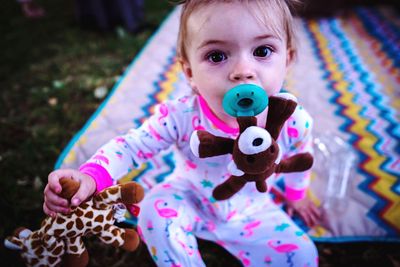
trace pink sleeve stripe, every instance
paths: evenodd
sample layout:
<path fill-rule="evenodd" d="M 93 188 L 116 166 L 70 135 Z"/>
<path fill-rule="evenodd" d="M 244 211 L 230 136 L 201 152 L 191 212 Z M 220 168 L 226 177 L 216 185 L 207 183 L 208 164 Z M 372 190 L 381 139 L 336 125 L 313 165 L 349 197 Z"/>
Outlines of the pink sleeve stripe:
<path fill-rule="evenodd" d="M 105 168 L 100 165 L 93 163 L 86 163 L 82 165 L 81 165 L 79 169 L 79 171 L 92 177 L 96 183 L 96 191 L 97 193 L 108 187 L 112 186 L 113 184 L 113 180 Z"/>
<path fill-rule="evenodd" d="M 295 189 L 286 187 L 285 190 L 285 194 L 287 199 L 293 201 L 300 200 L 304 198 L 306 193 L 306 189 Z"/>
<path fill-rule="evenodd" d="M 239 128 L 233 128 L 229 126 L 218 118 L 211 110 L 206 102 L 203 97 L 199 95 L 198 97 L 200 106 L 203 112 L 208 119 L 219 129 L 228 134 L 237 135 L 239 132 Z"/>

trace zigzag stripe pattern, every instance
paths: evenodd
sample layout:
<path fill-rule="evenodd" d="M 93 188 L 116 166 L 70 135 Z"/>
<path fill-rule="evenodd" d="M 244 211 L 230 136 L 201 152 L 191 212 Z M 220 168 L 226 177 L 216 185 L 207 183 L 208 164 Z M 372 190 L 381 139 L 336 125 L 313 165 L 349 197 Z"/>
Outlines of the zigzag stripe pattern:
<path fill-rule="evenodd" d="M 379 10 L 376 12 L 372 12 L 365 8 L 359 10 L 358 14 L 361 20 L 366 26 L 366 28 L 372 36 L 377 38 L 382 38 L 382 50 L 387 50 L 389 56 L 387 60 L 383 61 L 384 65 L 396 79 L 399 84 L 400 82 L 400 18 L 400 13 L 388 15 L 390 14 L 384 15 L 380 14 Z M 375 28 L 368 27 L 372 22 L 376 24 Z M 397 19 L 398 25 L 394 24 L 394 23 Z M 387 19 L 389 15 L 390 19 Z"/>
<path fill-rule="evenodd" d="M 159 77 L 154 83 L 154 88 L 148 96 L 149 102 L 141 107 L 144 114 L 143 117 L 135 118 L 134 122 L 138 125 L 141 125 L 145 119 L 149 117 L 151 114 L 155 105 L 167 99 L 170 94 L 175 89 L 174 84 L 179 79 L 177 74 L 180 70 L 180 66 L 176 59 L 176 51 L 174 48 L 167 60 L 165 67 L 165 71 L 160 72 Z"/>
<path fill-rule="evenodd" d="M 160 72 L 159 77 L 154 83 L 154 88 L 148 96 L 149 101 L 140 107 L 143 112 L 143 116 L 134 118 L 134 122 L 138 125 L 142 124 L 145 119 L 152 114 L 155 106 L 159 103 L 168 99 L 176 89 L 175 84 L 178 80 L 180 70 L 180 66 L 175 57 L 176 53 L 175 49 L 173 49 L 164 66 L 165 70 Z M 122 181 L 129 180 L 141 181 L 147 187 L 144 189 L 150 189 L 156 184 L 162 182 L 173 170 L 175 166 L 173 159 L 172 161 L 173 155 L 172 151 L 162 152 L 162 156 L 153 158 L 150 162 L 142 165 L 140 169 L 131 171 Z M 150 176 L 149 172 L 152 172 Z"/>
<path fill-rule="evenodd" d="M 375 75 L 377 82 L 376 86 L 382 84 L 386 85 L 383 88 L 379 87 L 380 90 L 384 91 L 383 95 L 385 102 L 381 104 L 384 108 L 380 115 L 388 121 L 391 124 L 383 129 L 391 136 L 395 135 L 394 139 L 382 139 L 381 149 L 384 153 L 384 155 L 394 155 L 398 154 L 398 150 L 396 150 L 396 145 L 398 146 L 397 142 L 392 141 L 398 139 L 398 134 L 395 133 L 395 129 L 399 127 L 396 118 L 396 113 L 400 106 L 400 100 L 396 95 L 396 91 L 399 87 L 399 85 L 393 78 L 391 74 L 380 66 L 385 62 L 389 61 L 385 59 L 387 55 L 383 53 L 380 48 L 376 49 L 377 45 L 372 45 L 375 40 L 371 40 L 372 38 L 364 29 L 360 21 L 356 17 L 352 16 L 350 19 L 353 27 L 343 27 L 351 34 L 356 34 L 360 35 L 360 38 L 355 38 L 355 45 L 360 53 L 361 57 L 372 70 Z M 392 175 L 398 175 L 400 163 L 399 157 L 392 157 L 388 156 L 386 161 L 383 163 L 382 168 L 392 173 Z M 400 194 L 399 180 L 391 189 L 398 194 Z M 371 57 L 371 49 L 375 55 Z M 384 130 L 380 128 L 376 127 L 376 130 Z"/>
<path fill-rule="evenodd" d="M 140 118 L 135 118 L 134 122 L 138 125 L 142 124 L 147 117 L 152 114 L 155 106 L 159 103 L 168 99 L 176 88 L 175 84 L 179 78 L 180 67 L 175 57 L 176 53 L 174 48 L 164 67 L 164 71 L 160 72 L 159 79 L 154 82 L 154 88 L 148 96 L 149 101 L 141 107 L 143 114 Z M 133 180 L 138 181 L 145 186 L 146 191 L 152 188 L 158 183 L 162 182 L 168 175 L 172 173 L 175 166 L 173 158 L 173 153 L 169 150 L 161 153 L 164 155 L 154 158 L 154 162 L 150 162 L 142 165 L 140 169 L 133 170 L 124 177 L 121 181 L 122 182 Z M 127 223 L 133 225 L 137 225 L 137 219 L 129 214 L 127 214 L 128 216 L 125 221 Z M 161 163 L 156 161 L 161 159 Z M 153 168 L 155 164 L 156 168 Z"/>
<path fill-rule="evenodd" d="M 392 23 L 378 12 L 371 12 L 370 10 L 363 8 L 358 8 L 357 13 L 361 22 L 365 27 L 365 33 L 371 40 L 371 45 L 376 56 L 380 58 L 383 66 L 394 77 L 396 82 L 392 88 L 388 88 L 392 97 L 393 106 L 397 112 L 400 108 L 400 32 L 400 28 Z M 388 129 L 397 137 L 395 140 L 399 141 L 400 131 L 400 125 L 397 123 L 394 128 Z M 395 158 L 393 163 L 388 162 L 387 164 L 399 171 L 400 167 L 400 160 L 399 157 Z M 400 179 L 392 186 L 392 190 L 400 194 Z M 400 142 L 397 142 L 397 146 L 396 150 L 398 155 L 400 152 Z M 394 115 L 399 121 L 399 113 Z M 391 83 L 383 83 L 387 85 Z M 386 56 L 386 51 L 389 51 Z"/>
<path fill-rule="evenodd" d="M 350 82 L 351 88 L 354 92 L 355 96 L 354 101 L 363 108 L 360 114 L 368 118 L 371 122 L 367 129 L 378 138 L 375 148 L 378 154 L 385 155 L 387 160 L 384 164 L 388 163 L 394 163 L 394 158 L 390 156 L 396 154 L 395 148 L 396 144 L 393 140 L 390 130 L 397 126 L 394 117 L 388 116 L 396 112 L 390 106 L 389 100 L 383 91 L 380 85 L 370 73 L 372 73 L 361 60 L 359 54 L 354 52 L 354 47 L 349 41 L 344 33 L 339 26 L 338 21 L 332 21 L 331 26 L 332 31 L 338 38 L 332 40 L 333 47 L 332 52 L 337 54 L 335 57 L 342 67 L 346 79 Z M 396 170 L 391 168 L 389 164 L 387 168 L 381 167 L 385 170 L 396 176 Z M 360 75 L 353 75 L 349 77 L 347 73 L 354 74 Z"/>
<path fill-rule="evenodd" d="M 393 185 L 397 179 L 380 168 L 386 159 L 375 150 L 379 147 L 379 139 L 377 133 L 371 131 L 373 124 L 370 117 L 375 118 L 371 110 L 362 109 L 361 107 L 352 102 L 359 102 L 369 104 L 376 101 L 379 103 L 381 99 L 378 98 L 372 81 L 367 72 L 357 60 L 358 56 L 354 53 L 351 45 L 345 37 L 345 35 L 339 28 L 336 20 L 330 21 L 321 21 L 321 26 L 315 21 L 311 21 L 305 24 L 309 36 L 314 43 L 315 52 L 321 61 L 321 67 L 325 72 L 329 87 L 335 94 L 331 101 L 337 104 L 337 115 L 346 120 L 340 129 L 350 134 L 350 142 L 357 148 L 361 161 L 359 166 L 359 170 L 366 178 L 365 187 L 361 189 L 376 199 L 377 202 L 367 215 L 387 230 L 388 234 L 396 234 L 400 229 L 399 225 L 395 223 L 398 216 L 393 208 L 399 196 L 395 194 L 390 194 L 390 187 L 384 186 L 388 184 Z M 369 96 L 360 97 L 355 90 L 362 86 L 363 83 Z M 345 73 L 352 73 L 344 68 L 351 68 L 359 74 L 355 77 L 346 77 Z M 344 62 L 337 62 L 341 58 L 348 58 L 352 60 L 346 66 Z M 354 80 L 360 79 L 360 84 L 351 83 L 351 78 Z M 385 195 L 380 192 L 383 187 Z M 374 107 L 381 108 L 379 104 Z M 380 121 L 375 127 L 382 123 Z"/>
<path fill-rule="evenodd" d="M 400 47 L 399 43 L 400 39 L 400 29 L 398 28 L 391 22 L 380 15 L 379 12 L 372 12 L 372 10 L 364 8 L 359 8 L 355 10 L 359 16 L 361 20 L 370 34 L 380 41 L 383 49 L 388 54 L 388 58 L 393 60 L 392 62 L 388 61 L 384 62 L 384 66 L 389 68 L 392 67 L 393 73 L 400 83 L 400 72 L 398 68 L 400 67 Z M 390 64 L 393 62 L 395 64 Z"/>
<path fill-rule="evenodd" d="M 400 85 L 400 30 L 394 27 L 391 23 L 380 16 L 377 12 L 373 12 L 367 9 L 363 9 L 359 8 L 361 9 L 357 9 L 357 13 L 361 21 L 365 27 L 366 32 L 370 33 L 370 36 L 376 39 L 375 43 L 375 52 L 381 52 L 377 54 L 383 55 L 386 54 L 386 56 L 381 56 L 382 60 L 381 62 L 383 67 L 387 69 L 396 79 L 398 85 Z M 400 127 L 397 123 L 391 130 L 392 136 L 399 140 L 400 134 Z M 395 150 L 399 153 L 400 151 L 400 143 Z"/>
<path fill-rule="evenodd" d="M 359 38 L 354 38 L 354 41 L 364 61 L 369 65 L 380 84 L 385 84 L 384 91 L 385 89 L 385 94 L 390 102 L 390 106 L 394 107 L 394 114 L 389 114 L 394 117 L 398 116 L 396 110 L 400 109 L 400 100 L 396 97 L 400 93 L 396 91 L 400 81 L 396 81 L 393 73 L 398 72 L 398 70 L 392 67 L 393 65 L 392 61 L 384 51 L 383 46 L 379 44 L 375 38 L 367 32 L 362 23 L 356 16 L 351 16 L 348 18 L 353 27 L 347 27 L 347 31 L 351 34 L 359 35 Z M 373 52 L 374 56 L 371 56 L 371 51 Z"/>
<path fill-rule="evenodd" d="M 368 119 L 370 122 L 366 128 L 376 139 L 375 145 L 371 145 L 370 150 L 375 149 L 376 153 L 376 157 L 372 161 L 368 162 L 369 165 L 378 159 L 385 160 L 380 164 L 376 163 L 376 168 L 393 175 L 376 176 L 380 178 L 370 184 L 367 181 L 359 186 L 362 188 L 369 188 L 374 187 L 375 194 L 380 196 L 372 210 L 378 212 L 378 207 L 383 206 L 386 211 L 384 215 L 381 211 L 380 216 L 389 217 L 388 220 L 395 219 L 387 215 L 393 213 L 395 206 L 392 204 L 399 200 L 399 195 L 391 193 L 390 187 L 396 180 L 396 175 L 395 170 L 390 170 L 384 167 L 386 163 L 391 161 L 396 154 L 394 151 L 384 151 L 381 145 L 384 140 L 392 140 L 386 129 L 392 128 L 396 123 L 390 118 L 387 120 L 382 120 L 384 114 L 389 114 L 394 113 L 390 109 L 385 98 L 376 82 L 370 74 L 369 70 L 365 68 L 366 65 L 361 62 L 359 55 L 356 54 L 351 44 L 339 27 L 338 22 L 334 20 L 330 22 L 332 32 L 337 37 L 338 45 L 344 49 L 332 49 L 332 51 L 340 51 L 344 52 L 337 55 L 337 60 L 345 60 L 340 63 L 344 68 L 343 73 L 359 73 L 359 79 L 353 79 L 354 88 L 353 88 L 355 96 L 354 101 L 364 108 L 361 110 L 360 115 Z M 353 69 L 345 67 L 348 63 L 352 64 Z M 387 203 L 378 203 L 383 199 L 387 200 Z M 374 212 L 368 213 L 374 218 Z M 363 190 L 367 193 L 371 192 L 368 190 Z M 367 134 L 364 138 L 370 138 Z M 387 127 L 382 126 L 389 123 Z M 365 169 L 369 169 L 366 165 Z M 375 186 L 372 185 L 376 182 Z M 365 102 L 363 99 L 365 96 Z"/>

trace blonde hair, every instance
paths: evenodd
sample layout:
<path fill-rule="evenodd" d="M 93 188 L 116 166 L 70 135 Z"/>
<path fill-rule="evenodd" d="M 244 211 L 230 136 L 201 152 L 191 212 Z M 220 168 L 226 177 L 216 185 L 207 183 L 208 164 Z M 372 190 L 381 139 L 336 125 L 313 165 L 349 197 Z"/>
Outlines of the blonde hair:
<path fill-rule="evenodd" d="M 190 15 L 199 8 L 208 4 L 219 2 L 224 3 L 228 3 L 237 1 L 245 4 L 250 7 L 250 3 L 255 3 L 257 8 L 258 9 L 249 8 L 249 9 L 257 19 L 261 21 L 265 25 L 269 25 L 272 21 L 271 29 L 280 37 L 285 38 L 287 44 L 287 48 L 292 58 L 295 57 L 297 49 L 295 33 L 293 23 L 293 12 L 296 5 L 300 3 L 300 0 L 187 0 L 185 1 L 179 1 L 178 4 L 182 4 L 182 10 L 180 22 L 177 45 L 177 55 L 180 60 L 188 60 L 186 51 L 188 30 L 187 26 Z M 281 25 L 284 30 L 284 37 L 279 31 Z M 263 10 L 267 10 L 270 12 L 263 12 Z M 273 19 L 272 16 L 276 16 Z"/>

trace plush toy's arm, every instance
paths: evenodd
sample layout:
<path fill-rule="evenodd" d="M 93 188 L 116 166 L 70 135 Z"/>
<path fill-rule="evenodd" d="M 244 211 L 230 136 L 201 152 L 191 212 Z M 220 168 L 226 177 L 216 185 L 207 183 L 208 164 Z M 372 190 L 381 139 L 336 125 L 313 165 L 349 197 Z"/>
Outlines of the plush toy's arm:
<path fill-rule="evenodd" d="M 297 99 L 293 95 L 286 93 L 280 93 L 273 96 L 269 97 L 269 102 L 267 120 L 265 129 L 269 132 L 272 138 L 276 140 L 279 136 L 281 129 L 288 118 L 292 115 L 296 108 L 297 104 Z"/>
<path fill-rule="evenodd" d="M 227 138 L 223 137 L 215 136 L 210 133 L 206 131 L 198 130 L 200 131 L 194 131 L 191 136 L 190 143 L 190 147 L 194 155 L 201 158 L 204 158 L 221 155 L 232 153 L 234 144 L 234 140 Z"/>
<path fill-rule="evenodd" d="M 313 158 L 311 154 L 307 152 L 305 153 L 300 153 L 281 161 L 277 166 L 275 170 L 276 173 L 281 173 L 300 172 L 305 171 L 311 168 L 313 164 Z"/>
<path fill-rule="evenodd" d="M 238 192 L 247 182 L 244 176 L 237 176 L 231 175 L 227 180 L 216 187 L 213 191 L 213 195 L 214 199 L 219 200 L 224 200 L 228 199 Z"/>

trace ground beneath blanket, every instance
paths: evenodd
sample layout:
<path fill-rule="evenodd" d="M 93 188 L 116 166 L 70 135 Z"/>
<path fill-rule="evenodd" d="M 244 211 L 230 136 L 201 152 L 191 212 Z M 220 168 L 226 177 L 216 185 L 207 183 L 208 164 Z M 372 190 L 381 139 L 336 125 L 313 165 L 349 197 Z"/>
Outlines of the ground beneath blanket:
<path fill-rule="evenodd" d="M 317 244 L 320 255 L 320 267 L 327 267 L 335 266 L 346 267 L 366 267 L 370 266 L 389 267 L 396 267 L 400 266 L 400 244 L 376 243 L 356 243 L 330 244 L 320 243 Z M 92 257 L 91 266 L 96 267 L 107 266 L 124 267 L 141 266 L 139 267 L 152 266 L 156 266 L 153 262 L 144 244 L 143 243 L 135 253 L 128 253 L 119 249 L 115 249 L 105 245 L 96 240 L 92 240 L 90 247 Z M 209 241 L 199 240 L 199 247 L 206 266 L 211 267 L 238 267 L 242 266 L 239 261 L 222 248 L 215 244 Z"/>
<path fill-rule="evenodd" d="M 400 243 L 396 244 L 384 243 L 352 243 L 334 244 L 318 243 L 317 245 L 320 256 L 320 267 L 331 267 L 335 266 L 342 267 L 400 267 Z M 137 251 L 133 252 L 127 252 L 121 249 L 117 249 L 102 243 L 94 237 L 86 241 L 89 252 L 91 258 L 89 267 L 137 267 L 156 267 L 152 260 L 151 256 L 142 242 Z M 211 267 L 238 267 L 242 266 L 235 258 L 222 248 L 211 242 L 199 240 L 199 247 L 206 266 Z M 4 266 L 13 266 L 18 267 L 23 266 L 16 253 L 9 252 L 1 256 L 2 261 L 10 264 Z"/>

